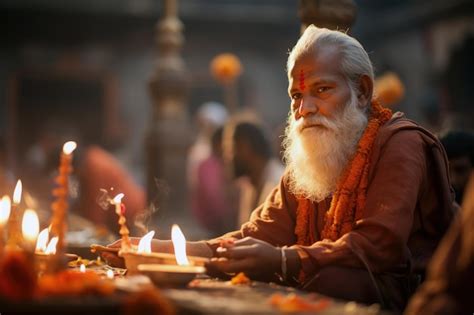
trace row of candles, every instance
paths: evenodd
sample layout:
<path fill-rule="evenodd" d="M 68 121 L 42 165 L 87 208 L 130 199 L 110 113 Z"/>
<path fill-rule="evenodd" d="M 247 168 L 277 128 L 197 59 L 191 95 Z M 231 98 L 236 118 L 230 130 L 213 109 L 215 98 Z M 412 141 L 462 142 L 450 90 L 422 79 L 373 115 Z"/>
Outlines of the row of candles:
<path fill-rule="evenodd" d="M 58 271 L 64 267 L 65 237 L 67 230 L 68 186 L 68 177 L 72 170 L 72 153 L 76 147 L 76 142 L 70 141 L 64 144 L 60 159 L 59 174 L 56 178 L 57 186 L 53 191 L 56 200 L 52 203 L 52 214 L 51 225 L 40 232 L 40 224 L 36 212 L 32 209 L 25 209 L 21 223 L 21 233 L 20 227 L 22 184 L 19 179 L 13 194 L 13 204 L 8 195 L 0 199 L 0 260 L 5 249 L 22 249 L 28 253 L 34 253 L 36 257 L 45 260 L 49 271 Z M 122 201 L 124 194 L 120 193 L 110 202 L 115 206 L 115 211 L 118 217 L 119 231 L 121 238 L 121 252 L 134 252 L 145 255 L 151 252 L 151 242 L 154 235 L 154 230 L 147 234 L 139 241 L 138 248 L 134 248 L 131 243 L 125 217 L 125 207 Z M 177 224 L 172 226 L 172 240 L 174 247 L 177 266 L 190 266 L 186 253 L 186 239 Z M 5 227 L 7 227 L 8 235 L 6 245 L 4 241 Z M 113 279 L 113 272 L 109 270 L 108 277 Z M 81 266 L 81 270 L 85 270 L 85 266 Z"/>
<path fill-rule="evenodd" d="M 6 250 L 23 250 L 28 253 L 33 253 L 37 256 L 49 257 L 64 255 L 65 249 L 65 242 L 68 200 L 68 177 L 72 170 L 72 154 L 77 145 L 72 140 L 64 144 L 60 159 L 59 173 L 56 179 L 58 186 L 53 190 L 53 194 L 56 198 L 52 205 L 53 213 L 50 226 L 39 232 L 40 228 L 40 224 L 38 216 L 35 210 L 31 209 L 25 209 L 22 220 L 20 221 L 22 210 L 20 207 L 23 187 L 21 180 L 18 180 L 13 193 L 13 203 L 8 195 L 3 196 L 0 201 L 0 260 Z M 131 244 L 124 214 L 125 210 L 121 200 L 125 196 L 119 193 L 112 201 L 115 205 L 116 212 L 119 218 L 120 232 L 122 239 L 122 249 L 127 250 L 131 248 Z M 51 264 L 61 263 L 62 257 L 56 257 L 56 261 L 52 260 L 47 262 Z M 142 251 L 151 251 L 147 245 L 140 245 Z M 110 269 L 107 275 L 109 278 L 113 277 L 113 273 Z M 149 238 L 148 242 L 151 242 L 154 232 Z M 82 271 L 86 267 L 82 265 L 80 269 Z M 5 243 L 5 233 L 7 237 Z"/>
<path fill-rule="evenodd" d="M 35 211 L 31 209 L 27 209 L 24 211 L 23 218 L 21 225 L 22 234 L 20 234 L 20 224 L 19 220 L 21 196 L 22 192 L 22 182 L 19 180 L 16 185 L 13 197 L 13 204 L 8 195 L 3 196 L 0 201 L 0 250 L 3 251 L 5 246 L 4 240 L 5 228 L 7 226 L 7 239 L 6 248 L 25 247 L 25 249 L 29 249 L 33 246 L 38 236 L 39 228 L 39 220 Z M 44 235 L 44 231 L 40 234 Z"/>
<path fill-rule="evenodd" d="M 66 216 L 68 205 L 68 177 L 72 170 L 72 152 L 76 149 L 77 145 L 74 141 L 69 141 L 64 144 L 60 159 L 59 172 L 56 181 L 58 185 L 53 191 L 55 199 L 52 205 L 53 213 L 50 227 L 39 232 L 39 219 L 34 209 L 26 209 L 23 214 L 23 218 L 20 223 L 20 219 L 22 212 L 20 206 L 23 188 L 21 180 L 18 181 L 13 194 L 13 204 L 10 200 L 10 197 L 6 195 L 1 198 L 0 203 L 0 257 L 5 249 L 22 249 L 28 252 L 34 252 L 54 255 L 59 250 L 64 253 L 66 225 Z M 50 228 L 55 236 L 49 240 Z M 5 228 L 7 231 L 7 243 L 4 242 Z"/>

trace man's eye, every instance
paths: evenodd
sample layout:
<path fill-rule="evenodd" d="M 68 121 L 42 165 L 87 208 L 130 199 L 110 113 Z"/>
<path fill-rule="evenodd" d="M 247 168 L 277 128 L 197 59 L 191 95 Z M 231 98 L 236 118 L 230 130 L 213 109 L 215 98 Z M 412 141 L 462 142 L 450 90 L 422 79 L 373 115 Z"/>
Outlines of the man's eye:
<path fill-rule="evenodd" d="M 291 97 L 293 100 L 297 100 L 301 98 L 301 93 L 295 93 L 291 95 Z"/>
<path fill-rule="evenodd" d="M 318 93 L 322 93 L 327 91 L 331 88 L 330 87 L 322 86 L 324 87 L 319 87 L 317 90 Z"/>

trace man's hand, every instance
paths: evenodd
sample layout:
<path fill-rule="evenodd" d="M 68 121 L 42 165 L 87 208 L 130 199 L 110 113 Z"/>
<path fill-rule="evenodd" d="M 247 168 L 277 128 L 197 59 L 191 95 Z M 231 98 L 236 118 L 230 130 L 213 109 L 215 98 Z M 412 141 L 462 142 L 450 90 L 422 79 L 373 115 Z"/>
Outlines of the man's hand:
<path fill-rule="evenodd" d="M 214 258 L 209 262 L 207 266 L 210 271 L 215 271 L 229 273 L 243 272 L 250 277 L 255 279 L 270 280 L 274 278 L 274 274 L 280 272 L 281 264 L 281 253 L 279 249 L 266 242 L 251 237 L 247 237 L 243 239 L 230 242 L 222 242 L 221 247 L 217 249 L 217 254 L 221 258 Z"/>
<path fill-rule="evenodd" d="M 125 263 L 123 258 L 118 256 L 118 252 L 116 252 L 102 251 L 100 255 L 103 260 L 109 265 L 114 267 L 125 268 Z M 107 246 L 107 247 L 112 248 L 120 248 L 121 246 L 121 239 L 119 239 L 114 242 L 108 245 Z M 132 245 L 137 245 L 139 242 L 140 238 L 136 238 L 134 237 L 130 238 Z"/>

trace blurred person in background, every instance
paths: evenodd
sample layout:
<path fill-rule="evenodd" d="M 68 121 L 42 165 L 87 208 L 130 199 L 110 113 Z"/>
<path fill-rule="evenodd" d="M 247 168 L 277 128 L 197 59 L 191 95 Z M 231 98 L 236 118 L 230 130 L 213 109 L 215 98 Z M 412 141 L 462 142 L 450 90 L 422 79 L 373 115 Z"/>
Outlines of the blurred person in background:
<path fill-rule="evenodd" d="M 474 301 L 473 297 L 474 285 L 474 172 L 470 172 L 470 179 L 466 185 L 465 194 L 461 208 L 461 212 L 457 216 L 433 257 L 428 268 L 427 279 L 410 301 L 410 302 L 404 315 L 443 315 L 447 314 L 454 315 L 469 314 L 473 313 L 474 307 Z"/>
<path fill-rule="evenodd" d="M 196 193 L 193 200 L 194 201 L 192 210 L 195 217 L 202 226 L 207 229 L 212 237 L 218 236 L 234 228 L 236 219 L 236 211 L 231 200 L 232 196 L 232 185 L 229 179 L 226 175 L 224 163 L 222 156 L 222 142 L 223 128 L 221 127 L 215 130 L 211 138 L 212 150 L 210 156 L 201 162 L 197 170 L 197 178 Z"/>
<path fill-rule="evenodd" d="M 259 205 L 263 203 L 270 192 L 277 186 L 284 171 L 284 167 L 280 161 L 272 155 L 271 143 L 267 138 L 262 128 L 258 125 L 254 123 L 246 121 L 236 121 L 230 123 L 226 126 L 223 146 L 225 159 L 231 169 L 232 177 L 238 180 L 239 194 L 239 205 L 238 222 L 239 226 L 249 220 L 251 212 Z"/>
<path fill-rule="evenodd" d="M 462 204 L 464 193 L 466 187 L 471 173 L 474 169 L 474 133 L 466 131 L 451 131 L 442 136 L 440 139 L 446 151 L 448 157 L 451 182 L 455 191 L 455 196 L 457 204 Z"/>
<path fill-rule="evenodd" d="M 212 139 L 211 141 L 212 136 L 216 130 L 224 125 L 227 119 L 228 115 L 226 108 L 221 104 L 217 102 L 208 102 L 201 105 L 198 110 L 196 115 L 197 131 L 197 136 L 194 142 L 191 146 L 188 153 L 186 168 L 187 182 L 190 199 L 190 203 L 191 211 L 195 217 L 199 217 L 207 211 L 202 208 L 202 206 L 199 194 L 200 184 L 206 184 L 206 181 L 203 181 L 198 178 L 198 170 L 201 164 L 213 154 Z M 220 208 L 220 204 L 210 205 L 211 200 L 208 200 L 207 206 L 209 206 L 214 209 Z M 205 223 L 203 227 L 207 227 Z M 214 180 L 220 180 L 215 178 L 214 178 Z"/>

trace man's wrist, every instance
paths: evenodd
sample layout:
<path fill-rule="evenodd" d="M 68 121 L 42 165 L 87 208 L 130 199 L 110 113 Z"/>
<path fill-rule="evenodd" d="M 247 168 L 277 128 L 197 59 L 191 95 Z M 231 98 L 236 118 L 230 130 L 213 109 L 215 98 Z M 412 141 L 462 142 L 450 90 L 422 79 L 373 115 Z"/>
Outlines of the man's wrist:
<path fill-rule="evenodd" d="M 280 281 L 284 283 L 293 283 L 296 281 L 297 277 L 300 267 L 300 260 L 299 256 L 297 252 L 294 248 L 289 248 L 285 246 L 278 248 L 279 254 L 279 260 L 280 264 L 276 267 L 277 271 L 276 273 Z"/>
<path fill-rule="evenodd" d="M 288 247 L 284 246 L 280 248 L 280 279 L 282 282 L 286 282 L 287 280 L 287 259 L 285 251 L 285 249 Z"/>

